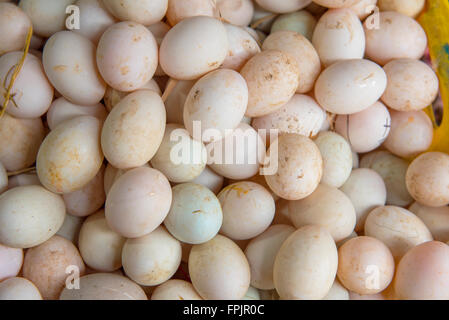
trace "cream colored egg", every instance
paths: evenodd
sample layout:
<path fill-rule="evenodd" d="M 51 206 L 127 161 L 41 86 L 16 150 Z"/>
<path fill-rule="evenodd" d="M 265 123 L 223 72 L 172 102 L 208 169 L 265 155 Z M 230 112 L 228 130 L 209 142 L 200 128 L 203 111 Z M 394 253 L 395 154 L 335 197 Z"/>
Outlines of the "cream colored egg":
<path fill-rule="evenodd" d="M 40 146 L 45 135 L 45 130 L 41 118 L 31 119 L 17 119 L 5 113 L 0 119 L 0 161 L 7 171 L 15 171 L 24 169 L 32 165 L 35 161 Z"/>
<path fill-rule="evenodd" d="M 353 158 L 351 148 L 348 142 L 343 137 L 336 133 L 329 131 L 322 131 L 314 141 L 318 147 L 322 156 L 324 165 L 323 170 L 323 175 L 321 181 L 322 184 L 338 188 L 342 186 L 348 179 L 351 173 L 353 165 Z"/>
<path fill-rule="evenodd" d="M 10 278 L 0 282 L 0 300 L 42 300 L 42 296 L 36 286 L 30 281 L 24 278 L 18 277 L 13 277 L 15 278 Z"/>
<path fill-rule="evenodd" d="M 447 289 L 449 282 L 449 276 L 448 272 L 449 264 L 449 247 L 441 242 L 434 241 L 421 244 L 411 249 L 401 260 L 397 268 L 397 272 L 395 280 L 395 290 L 399 299 L 410 300 L 449 300 L 449 295 Z"/>
<path fill-rule="evenodd" d="M 208 131 L 219 131 L 222 137 L 229 135 L 240 123 L 245 113 L 248 102 L 248 87 L 244 79 L 238 72 L 228 69 L 220 69 L 209 73 L 197 81 L 190 91 L 186 99 L 184 107 L 184 123 L 186 128 L 194 139 L 203 141 L 207 143 L 211 141 L 208 137 Z M 201 136 L 196 136 L 195 127 L 200 125 L 200 130 Z"/>
<path fill-rule="evenodd" d="M 366 40 L 366 57 L 381 65 L 384 65 L 392 60 L 405 58 L 416 59 L 420 59 L 424 54 L 427 44 L 426 34 L 420 24 L 412 18 L 397 12 L 388 11 L 379 13 L 378 29 L 371 25 L 369 20 L 365 21 L 364 25 Z"/>
<path fill-rule="evenodd" d="M 96 53 L 96 59 L 99 71 L 108 85 L 117 90 L 121 91 L 130 92 L 138 89 L 150 81 L 154 74 L 158 64 L 158 49 L 156 41 L 154 37 L 150 31 L 142 25 L 134 22 L 125 21 L 115 24 L 111 26 L 104 32 L 99 41 Z"/>
<path fill-rule="evenodd" d="M 223 211 L 223 222 L 220 233 L 234 240 L 245 240 L 254 238 L 263 232 L 269 227 L 273 220 L 275 212 L 275 202 L 269 191 L 257 183 L 242 181 L 230 185 L 223 189 L 218 195 Z"/>
<path fill-rule="evenodd" d="M 410 206 L 409 210 L 422 220 L 432 234 L 433 238 L 438 241 L 445 242 L 449 242 L 449 207 L 445 206 L 439 207 L 429 207 L 422 205 L 417 202 L 415 202 Z"/>
<path fill-rule="evenodd" d="M 69 31 L 60 31 L 55 34 L 47 41 L 43 51 L 43 64 L 45 72 L 50 81 L 53 86 L 60 94 L 73 103 L 83 105 L 90 105 L 97 104 L 103 97 L 105 92 L 106 86 L 97 69 L 95 58 L 95 46 L 90 40 L 79 34 Z"/>
<path fill-rule="evenodd" d="M 162 223 L 169 211 L 172 198 L 172 193 L 170 185 L 168 181 L 163 174 L 156 170 L 151 168 L 142 167 L 128 171 L 115 181 L 107 196 L 105 208 L 106 219 L 110 228 L 125 237 L 130 238 L 135 238 L 143 236 L 150 233 Z"/>
<path fill-rule="evenodd" d="M 335 130 L 350 142 L 352 148 L 355 152 L 362 153 L 368 152 L 373 150 L 380 146 L 387 138 L 390 132 L 391 122 L 391 117 L 389 111 L 382 103 L 378 101 L 371 106 L 364 110 L 350 115 L 338 115 L 335 124 Z"/>
<path fill-rule="evenodd" d="M 304 8 L 309 5 L 312 1 L 313 0 L 286 0 L 282 1 L 270 0 L 256 0 L 257 4 L 261 6 L 263 8 L 271 12 L 278 13 L 284 13 L 293 12 Z"/>
<path fill-rule="evenodd" d="M 378 1 L 379 0 L 359 0 L 349 7 L 348 8 L 352 10 L 356 13 L 360 20 L 362 20 L 362 21 L 369 16 L 373 14 L 373 13 L 376 9 L 376 5 Z"/>
<path fill-rule="evenodd" d="M 167 281 L 156 288 L 153 292 L 151 296 L 151 300 L 203 300 L 198 294 L 191 283 L 183 280 L 173 279 Z"/>
<path fill-rule="evenodd" d="M 310 41 L 312 40 L 313 32 L 317 23 L 317 21 L 312 14 L 305 10 L 298 11 L 281 15 L 274 21 L 271 27 L 271 33 L 274 33 L 278 31 L 294 31 L 301 34 L 305 37 Z"/>
<path fill-rule="evenodd" d="M 226 57 L 229 49 L 226 29 L 223 23 L 216 19 L 204 16 L 196 16 L 185 20 L 171 29 L 164 38 L 160 47 L 160 63 L 163 70 L 166 74 L 173 78 L 183 80 L 192 80 L 200 77 L 208 72 L 218 68 L 222 64 Z"/>
<path fill-rule="evenodd" d="M 342 8 L 351 6 L 357 2 L 359 0 L 313 0 L 314 3 L 327 8 Z"/>
<path fill-rule="evenodd" d="M 122 248 L 126 240 L 126 239 L 113 231 L 108 227 L 103 210 L 101 210 L 90 216 L 84 221 L 79 234 L 79 244 L 78 246 L 82 257 L 87 266 L 99 271 L 107 272 L 111 272 L 118 269 L 122 266 Z"/>
<path fill-rule="evenodd" d="M 184 243 L 193 244 L 197 244 L 204 243 L 214 238 L 219 231 L 223 220 L 223 214 L 219 199 L 207 188 L 201 185 L 190 183 L 183 183 L 172 188 L 173 198 L 172 205 L 168 214 L 164 221 L 164 225 L 173 236 Z"/>
<path fill-rule="evenodd" d="M 189 182 L 202 185 L 204 186 L 211 190 L 214 194 L 217 194 L 222 188 L 224 182 L 224 178 L 216 173 L 211 169 L 207 166 L 206 166 L 199 176 Z"/>
<path fill-rule="evenodd" d="M 11 91 L 12 98 L 8 104 L 7 108 L 7 112 L 11 115 L 18 118 L 37 118 L 46 113 L 53 99 L 53 88 L 45 75 L 41 60 L 28 53 L 20 72 L 15 81 Z M 11 69 L 19 62 L 23 55 L 23 52 L 10 52 L 0 57 L 0 78 L 3 83 L 9 84 L 11 80 Z M 6 94 L 6 90 L 4 86 L 0 86 L 0 105 L 4 105 L 4 97 Z"/>
<path fill-rule="evenodd" d="M 255 129 L 245 123 L 240 123 L 234 131 L 223 139 L 212 142 L 206 145 L 208 153 L 208 166 L 218 174 L 229 179 L 236 179 L 241 180 L 249 178 L 253 176 L 259 172 L 260 164 L 264 162 L 265 156 L 265 144 L 262 138 Z M 218 139 L 221 135 L 217 133 Z"/>
<path fill-rule="evenodd" d="M 265 116 L 254 118 L 252 121 L 252 126 L 257 130 L 266 130 L 267 137 L 269 135 L 271 129 L 276 130 L 280 133 L 295 133 L 310 137 L 315 136 L 320 130 L 323 124 L 326 119 L 326 115 L 323 109 L 310 97 L 306 95 L 296 94 L 290 99 L 290 101 L 278 110 Z"/>
<path fill-rule="evenodd" d="M 143 0 L 139 1 L 131 0 L 103 0 L 103 3 L 109 12 L 122 21 L 133 21 L 145 25 L 150 25 L 163 19 L 167 10 L 169 0 Z"/>
<path fill-rule="evenodd" d="M 375 151 L 375 152 L 368 154 L 362 158 L 360 165 L 362 167 L 372 169 L 378 173 L 383 178 L 387 192 L 387 199 L 386 203 L 390 205 L 403 206 L 409 205 L 413 200 L 408 191 L 406 186 L 405 179 L 406 173 L 409 163 L 402 159 L 386 151 Z"/>
<path fill-rule="evenodd" d="M 158 285 L 170 279 L 176 271 L 180 265 L 182 252 L 180 242 L 170 235 L 164 227 L 160 227 L 146 235 L 138 238 L 126 240 L 122 250 L 122 261 L 124 270 L 126 275 L 136 282 L 142 285 L 153 286 Z"/>
<path fill-rule="evenodd" d="M 353 59 L 359 59 L 363 58 L 365 49 L 365 37 L 363 27 L 358 17 L 352 9 L 333 9 L 326 12 L 319 20 L 314 31 L 312 41 L 313 45 L 318 53 L 322 63 L 327 67 L 337 61 Z"/>
<path fill-rule="evenodd" d="M 80 278 L 80 290 L 72 290 L 65 288 L 60 295 L 60 300 L 147 300 L 147 296 L 140 286 L 126 277 L 111 273 L 95 273 L 84 276 Z"/>
<path fill-rule="evenodd" d="M 324 298 L 327 294 L 332 286 L 337 272 L 338 256 L 337 249 L 334 241 L 332 237 L 324 228 L 317 226 L 305 226 L 291 234 L 283 243 L 276 257 L 273 270 L 274 282 L 277 291 L 282 299 L 295 300 L 318 300 Z"/>
<path fill-rule="evenodd" d="M 64 194 L 63 197 L 66 206 L 67 212 L 72 215 L 83 217 L 83 216 L 87 216 L 95 212 L 103 206 L 105 201 L 106 197 L 104 189 L 104 173 L 106 167 L 102 166 L 94 178 L 86 184 L 83 188 L 73 192 Z"/>
<path fill-rule="evenodd" d="M 184 125 L 183 112 L 184 107 L 186 99 L 191 89 L 195 83 L 195 81 L 185 80 L 180 80 L 175 83 L 175 85 L 165 101 L 165 106 L 167 113 L 167 123 L 174 123 Z"/>
<path fill-rule="evenodd" d="M 399 261 L 404 254 L 412 248 L 424 242 L 433 240 L 431 233 L 424 223 L 415 215 L 411 212 L 400 207 L 392 206 L 380 206 L 369 213 L 365 223 L 365 235 L 379 239 L 388 246 L 396 261 Z"/>
<path fill-rule="evenodd" d="M 273 112 L 279 109 L 292 98 L 299 84 L 300 69 L 295 57 L 287 53 L 276 50 L 268 50 L 260 53 L 251 58 L 244 66 L 241 70 L 241 74 L 247 83 L 249 91 L 249 98 L 246 116 L 251 117 L 259 117 Z"/>
<path fill-rule="evenodd" d="M 301 135 L 288 133 L 282 135 L 270 145 L 267 157 L 270 159 L 270 166 L 276 171 L 271 175 L 265 175 L 266 182 L 272 191 L 282 198 L 289 200 L 300 200 L 310 195 L 317 187 L 321 179 L 323 172 L 323 160 L 317 146 L 308 138 Z"/>
<path fill-rule="evenodd" d="M 318 103 L 327 111 L 338 114 L 351 114 L 359 112 L 371 106 L 381 97 L 385 90 L 387 83 L 387 78 L 385 73 L 381 67 L 371 61 L 362 59 L 355 59 L 353 60 L 344 60 L 333 64 L 324 70 L 319 77 L 315 85 L 315 96 Z"/>
<path fill-rule="evenodd" d="M 100 136 L 101 124 L 98 119 L 90 116 L 81 116 L 69 120 L 62 123 L 49 133 L 43 142 L 39 150 L 36 164 L 38 177 L 43 185 L 48 189 L 56 193 L 67 193 L 76 191 L 84 187 L 93 179 L 100 169 L 103 161 L 103 156 L 100 144 Z"/>
<path fill-rule="evenodd" d="M 376 171 L 365 168 L 360 168 L 352 171 L 348 179 L 340 189 L 347 195 L 353 204 L 356 211 L 357 219 L 355 230 L 358 232 L 363 230 L 365 224 L 365 220 L 368 214 L 376 207 L 385 205 L 387 196 L 385 184 L 381 176 Z"/>
<path fill-rule="evenodd" d="M 9 190 L 0 195 L 0 243 L 7 246 L 18 248 L 27 248 L 36 246 L 44 242 L 53 236 L 59 229 L 63 223 L 65 215 L 65 207 L 62 198 L 58 195 L 54 194 L 40 186 L 21 186 Z"/>
<path fill-rule="evenodd" d="M 341 284 L 336 278 L 331 288 L 328 293 L 322 300 L 349 300 L 349 291 L 343 286 Z"/>
<path fill-rule="evenodd" d="M 295 230 L 292 226 L 280 224 L 271 226 L 261 234 L 250 241 L 245 250 L 245 254 L 249 262 L 251 273 L 251 285 L 256 288 L 266 290 L 273 289 L 275 288 L 273 280 L 273 267 L 276 256 L 282 244 Z"/>
<path fill-rule="evenodd" d="M 221 17 L 230 23 L 234 25 L 241 26 L 247 26 L 251 21 L 253 16 L 254 10 L 254 3 L 250 0 L 217 0 L 217 9 Z"/>
<path fill-rule="evenodd" d="M 378 5 L 381 11 L 395 11 L 406 15 L 411 17 L 415 17 L 421 12 L 425 5 L 426 1 L 424 0 L 379 0 Z"/>
<path fill-rule="evenodd" d="M 28 15 L 32 22 L 34 31 L 38 36 L 45 37 L 50 37 L 56 32 L 64 30 L 66 27 L 66 8 L 74 3 L 77 0 L 21 0 L 19 4 L 20 8 Z"/>
<path fill-rule="evenodd" d="M 384 143 L 384 147 L 392 153 L 400 157 L 409 158 L 417 155 L 427 150 L 431 146 L 433 138 L 433 125 L 428 115 L 423 111 L 416 111 L 402 112 L 391 110 L 391 128 L 390 133 Z"/>
<path fill-rule="evenodd" d="M 56 234 L 67 239 L 76 245 L 78 245 L 78 240 L 79 232 L 84 221 L 84 217 L 79 217 L 68 214 L 65 217 L 64 222 Z"/>
<path fill-rule="evenodd" d="M 47 113 L 47 122 L 50 129 L 54 129 L 56 126 L 65 121 L 80 116 L 92 116 L 97 118 L 103 123 L 107 115 L 107 112 L 104 105 L 100 103 L 90 106 L 85 106 L 74 104 L 62 97 L 61 97 L 53 101 Z"/>
<path fill-rule="evenodd" d="M 205 147 L 202 142 L 195 140 L 190 137 L 189 132 L 180 125 L 174 124 L 167 124 L 163 140 L 157 152 L 151 160 L 152 167 L 160 171 L 166 176 L 169 181 L 176 183 L 181 183 L 190 181 L 199 176 L 206 166 L 207 160 L 207 152 Z"/>
<path fill-rule="evenodd" d="M 314 84 L 321 71 L 321 66 L 320 59 L 317 52 L 311 43 L 305 37 L 298 33 L 293 31 L 279 31 L 271 34 L 265 39 L 262 46 L 263 50 L 279 50 L 291 54 L 295 59 L 298 65 L 299 69 L 298 86 L 296 90 L 297 93 L 306 93 L 313 89 Z"/>
<path fill-rule="evenodd" d="M 74 3 L 79 9 L 80 14 L 79 17 L 79 29 L 74 29 L 73 31 L 82 35 L 91 40 L 92 42 L 97 43 L 104 32 L 107 28 L 117 22 L 115 18 L 111 14 L 105 7 L 102 0 L 78 0 Z M 108 3 L 113 1 L 105 1 Z"/>
<path fill-rule="evenodd" d="M 0 56 L 11 51 L 15 51 L 23 49 L 25 44 L 28 31 L 32 24 L 30 19 L 25 12 L 15 5 L 11 3 L 0 3 Z"/>
<path fill-rule="evenodd" d="M 6 170 L 2 163 L 0 161 L 0 194 L 8 189 L 9 183 L 8 175 Z"/>
<path fill-rule="evenodd" d="M 227 56 L 220 67 L 230 69 L 237 71 L 241 69 L 248 60 L 261 51 L 259 46 L 257 42 L 244 28 L 230 24 L 226 23 L 224 25 L 226 29 L 228 37 L 229 44 L 229 48 Z M 222 1 L 224 3 L 228 1 Z"/>
<path fill-rule="evenodd" d="M 0 261 L 2 262 L 0 266 L 0 282 L 8 278 L 14 277 L 18 275 L 22 267 L 23 261 L 23 256 L 24 256 L 22 248 L 13 248 L 5 246 L 0 244 Z"/>
<path fill-rule="evenodd" d="M 216 1 L 210 0 L 170 0 L 168 4 L 168 8 L 166 16 L 169 23 L 173 26 L 183 20 L 188 18 L 197 16 L 218 17 L 217 6 Z"/>
<path fill-rule="evenodd" d="M 247 260 L 241 249 L 231 240 L 221 235 L 217 235 L 216 237 L 206 243 L 193 246 L 189 257 L 188 267 L 193 286 L 200 296 L 206 300 L 238 300 L 244 297 L 250 285 L 250 268 Z"/>
<path fill-rule="evenodd" d="M 331 187 L 321 183 L 312 194 L 304 199 L 296 201 L 290 201 L 288 205 L 289 216 L 295 227 L 300 228 L 307 225 L 317 225 L 325 228 L 332 236 L 336 242 L 346 238 L 353 232 L 356 224 L 356 212 L 350 199 L 341 191 L 334 187 Z"/>
<path fill-rule="evenodd" d="M 439 87 L 439 82 L 437 76 L 430 66 L 421 61 L 410 59 L 398 59 L 389 62 L 383 67 L 388 79 L 387 87 L 382 97 L 382 101 L 390 108 L 400 111 L 411 111 L 424 109 L 432 103 L 437 98 Z"/>
<path fill-rule="evenodd" d="M 337 274 L 339 279 L 346 288 L 352 291 L 362 295 L 379 293 L 388 287 L 394 276 L 395 263 L 392 254 L 386 245 L 379 240 L 375 238 L 363 236 L 351 239 L 339 248 L 338 255 L 338 269 Z"/>
<path fill-rule="evenodd" d="M 39 290 L 45 300 L 54 300 L 58 299 L 61 292 L 66 285 L 66 280 L 69 274 L 75 271 L 80 276 L 84 275 L 85 266 L 77 248 L 68 240 L 62 237 L 56 235 L 38 246 L 28 249 L 25 255 L 23 269 L 23 276 L 33 282 Z"/>
<path fill-rule="evenodd" d="M 435 207 L 443 206 L 449 204 L 449 169 L 449 155 L 439 152 L 428 152 L 417 157 L 410 165 L 406 174 L 406 186 L 411 196 L 417 201 L 424 205 Z"/>
<path fill-rule="evenodd" d="M 101 145 L 107 161 L 117 168 L 124 169 L 142 166 L 153 157 L 160 145 L 163 138 L 165 128 L 166 114 L 163 102 L 160 96 L 153 91 L 147 90 L 139 90 L 130 94 L 120 101 L 109 114 L 104 124 L 101 135 Z"/>
<path fill-rule="evenodd" d="M 128 92 L 119 91 L 108 86 L 105 93 L 104 100 L 105 105 L 108 111 L 110 112 L 113 108 L 116 105 L 126 96 L 130 93 Z M 146 89 L 151 90 L 159 94 L 160 95 L 162 94 L 160 89 L 157 83 L 154 79 L 151 79 L 151 80 L 141 87 L 140 90 Z"/>

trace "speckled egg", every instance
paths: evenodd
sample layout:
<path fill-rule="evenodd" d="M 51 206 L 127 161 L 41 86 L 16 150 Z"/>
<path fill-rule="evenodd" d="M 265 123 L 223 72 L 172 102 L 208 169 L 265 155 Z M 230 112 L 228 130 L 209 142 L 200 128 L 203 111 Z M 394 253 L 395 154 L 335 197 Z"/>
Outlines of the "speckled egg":
<path fill-rule="evenodd" d="M 248 106 L 246 112 L 246 116 L 251 117 L 259 117 L 273 112 L 279 109 L 292 98 L 299 84 L 300 69 L 296 60 L 293 56 L 288 53 L 276 50 L 266 50 L 252 57 L 244 66 L 240 71 L 248 86 L 249 96 Z"/>
<path fill-rule="evenodd" d="M 28 249 L 25 255 L 23 269 L 23 276 L 33 282 L 39 290 L 45 300 L 55 300 L 59 298 L 59 295 L 66 284 L 66 280 L 69 276 L 70 272 L 68 268 L 77 267 L 76 273 L 81 276 L 85 273 L 85 266 L 77 248 L 68 240 L 62 237 L 56 235 L 38 246 Z"/>
<path fill-rule="evenodd" d="M 271 34 L 265 39 L 262 46 L 263 50 L 279 50 L 290 54 L 295 58 L 299 68 L 298 86 L 296 90 L 297 93 L 306 93 L 313 89 L 314 84 L 321 71 L 321 65 L 319 56 L 313 45 L 305 37 L 298 33 L 293 31 L 279 31 Z"/>
<path fill-rule="evenodd" d="M 99 41 L 96 53 L 96 59 L 99 71 L 108 85 L 117 90 L 127 92 L 133 91 L 140 88 L 148 82 L 153 76 L 158 64 L 158 49 L 156 41 L 154 37 L 150 31 L 142 25 L 134 22 L 125 21 L 115 24 L 111 26 L 104 32 Z"/>
<path fill-rule="evenodd" d="M 321 179 L 323 172 L 323 160 L 319 150 L 315 143 L 308 138 L 298 134 L 287 133 L 282 135 L 270 145 L 267 156 L 270 160 L 270 166 L 276 170 L 273 175 L 265 175 L 266 181 L 271 190 L 280 197 L 289 200 L 300 200 L 310 195 L 317 187 Z"/>
<path fill-rule="evenodd" d="M 449 157 L 447 154 L 439 152 L 428 152 L 417 157 L 410 165 L 406 174 L 406 183 L 408 191 L 414 199 L 424 205 L 435 207 L 443 206 L 449 204 Z"/>

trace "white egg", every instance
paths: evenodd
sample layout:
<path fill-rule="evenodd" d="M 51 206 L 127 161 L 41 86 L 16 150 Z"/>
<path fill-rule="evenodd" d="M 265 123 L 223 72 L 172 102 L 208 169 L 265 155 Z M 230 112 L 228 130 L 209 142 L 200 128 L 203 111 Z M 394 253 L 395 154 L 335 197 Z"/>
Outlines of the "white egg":
<path fill-rule="evenodd" d="M 315 96 L 319 104 L 327 111 L 338 114 L 351 114 L 362 111 L 372 105 L 381 97 L 385 90 L 387 83 L 387 78 L 385 73 L 382 68 L 373 62 L 362 59 L 355 59 L 353 60 L 344 60 L 333 64 L 324 70 L 318 78 L 315 87 Z"/>
<path fill-rule="evenodd" d="M 219 201 L 215 195 L 206 187 L 192 183 L 183 183 L 172 188 L 173 201 L 169 212 L 163 223 L 172 235 L 179 240 L 185 243 L 194 244 L 198 244 L 206 242 L 214 238 L 222 225 L 223 218 L 222 209 Z"/>
<path fill-rule="evenodd" d="M 337 61 L 353 59 L 359 59 L 363 58 L 365 50 L 365 37 L 363 27 L 355 12 L 349 9 L 333 9 L 326 12 L 319 20 L 314 30 L 312 42 L 319 55 L 322 62 L 326 67 Z"/>

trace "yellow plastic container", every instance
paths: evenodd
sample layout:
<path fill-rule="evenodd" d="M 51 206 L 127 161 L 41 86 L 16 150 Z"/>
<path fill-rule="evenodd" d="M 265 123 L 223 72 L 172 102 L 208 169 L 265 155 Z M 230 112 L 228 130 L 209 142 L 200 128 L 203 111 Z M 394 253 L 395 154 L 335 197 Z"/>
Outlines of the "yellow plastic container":
<path fill-rule="evenodd" d="M 443 117 L 440 126 L 437 126 L 432 106 L 429 106 L 426 110 L 433 122 L 435 127 L 434 134 L 434 139 L 429 151 L 441 151 L 449 154 L 449 0 L 427 0 L 425 9 L 418 19 L 427 34 L 429 46 L 430 57 L 433 65 L 438 75 L 440 83 L 440 92 L 444 107 L 443 112 Z"/>

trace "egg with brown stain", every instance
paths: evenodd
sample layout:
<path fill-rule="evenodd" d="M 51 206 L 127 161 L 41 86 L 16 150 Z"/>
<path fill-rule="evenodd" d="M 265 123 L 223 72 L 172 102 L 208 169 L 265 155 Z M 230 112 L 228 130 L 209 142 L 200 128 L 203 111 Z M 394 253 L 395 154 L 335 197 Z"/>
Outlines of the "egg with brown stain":
<path fill-rule="evenodd" d="M 68 193 L 76 191 L 84 187 L 96 176 L 102 165 L 103 161 L 103 155 L 100 144 L 101 123 L 98 119 L 90 116 L 81 116 L 66 121 L 60 124 L 47 135 L 40 148 L 37 157 L 36 165 L 37 173 L 42 184 L 48 189 L 56 193 Z"/>

